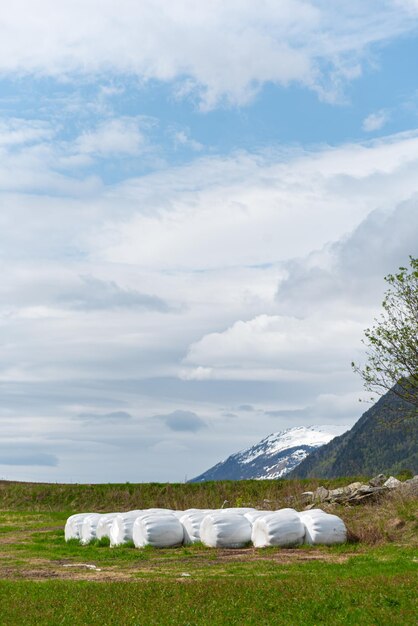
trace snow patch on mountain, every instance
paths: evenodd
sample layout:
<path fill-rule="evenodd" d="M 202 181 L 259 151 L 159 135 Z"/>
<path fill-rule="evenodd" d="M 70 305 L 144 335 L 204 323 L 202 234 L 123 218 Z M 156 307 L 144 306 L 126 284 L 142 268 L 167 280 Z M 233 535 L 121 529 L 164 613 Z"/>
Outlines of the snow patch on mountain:
<path fill-rule="evenodd" d="M 291 428 L 281 432 L 273 433 L 255 445 L 234 455 L 239 456 L 242 463 L 248 463 L 255 459 L 262 454 L 267 455 L 272 455 L 284 450 L 297 446 L 301 446 L 305 445 L 313 447 L 318 447 L 326 444 L 338 434 L 338 428 L 333 426 L 310 426 L 306 427 L 299 427 Z M 337 428 L 337 432 L 330 432 Z"/>
<path fill-rule="evenodd" d="M 255 445 L 234 454 L 195 478 L 190 482 L 201 482 L 209 480 L 216 480 L 229 479 L 233 480 L 246 479 L 275 479 L 283 477 L 298 465 L 315 449 L 329 442 L 336 436 L 342 434 L 346 428 L 333 425 L 325 425 L 323 426 L 304 426 L 291 428 L 271 434 Z"/>

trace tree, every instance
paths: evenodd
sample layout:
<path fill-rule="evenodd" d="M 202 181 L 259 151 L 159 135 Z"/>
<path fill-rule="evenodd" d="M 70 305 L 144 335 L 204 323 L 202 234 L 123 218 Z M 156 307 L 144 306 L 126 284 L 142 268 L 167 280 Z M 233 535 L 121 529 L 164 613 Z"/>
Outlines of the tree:
<path fill-rule="evenodd" d="M 365 390 L 382 395 L 390 390 L 411 405 L 411 411 L 415 417 L 418 413 L 418 259 L 410 256 L 410 268 L 400 267 L 396 274 L 390 274 L 384 278 L 389 286 L 382 303 L 383 311 L 379 319 L 375 319 L 375 325 L 364 330 L 365 338 L 362 343 L 367 347 L 366 353 L 367 361 L 366 365 L 362 367 L 352 363 L 352 369 L 362 377 Z"/>

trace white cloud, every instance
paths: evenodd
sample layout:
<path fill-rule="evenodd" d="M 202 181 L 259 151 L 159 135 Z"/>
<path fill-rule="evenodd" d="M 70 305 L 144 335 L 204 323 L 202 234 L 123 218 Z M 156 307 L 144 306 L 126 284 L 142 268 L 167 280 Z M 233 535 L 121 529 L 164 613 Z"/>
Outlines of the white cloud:
<path fill-rule="evenodd" d="M 119 202 L 129 206 L 132 216 L 124 215 L 122 220 L 109 220 L 100 232 L 96 232 L 89 244 L 93 258 L 100 261 L 134 264 L 149 268 L 179 270 L 235 267 L 279 262 L 297 256 L 303 256 L 350 231 L 375 207 L 389 208 L 412 195 L 416 190 L 415 168 L 418 163 L 418 132 L 411 132 L 367 143 L 333 148 L 325 147 L 313 153 L 237 154 L 227 158 L 203 158 L 188 166 L 130 181 L 117 187 Z"/>
<path fill-rule="evenodd" d="M 3 148 L 9 148 L 36 143 L 46 140 L 51 139 L 53 135 L 52 129 L 48 123 L 38 120 L 24 120 L 16 118 L 10 118 L 6 119 L 0 119 L 0 150 Z"/>
<path fill-rule="evenodd" d="M 364 131 L 368 132 L 372 132 L 380 129 L 388 123 L 389 119 L 389 115 L 388 111 L 382 109 L 382 110 L 369 114 L 363 121 L 362 127 Z"/>
<path fill-rule="evenodd" d="M 349 235 L 317 252 L 312 252 L 308 257 L 294 260 L 287 263 L 288 277 L 280 282 L 277 295 L 278 305 L 282 313 L 291 312 L 297 315 L 302 315 L 309 300 L 311 312 L 327 309 L 338 314 L 340 310 L 350 308 L 350 316 L 356 315 L 356 309 L 360 311 L 369 309 L 382 299 L 386 284 L 383 279 L 385 275 L 392 272 L 400 266 L 407 264 L 409 255 L 414 253 L 418 236 L 418 196 L 416 195 L 408 201 L 400 204 L 390 211 L 372 211 L 362 223 Z"/>
<path fill-rule="evenodd" d="M 392 0 L 395 5 L 395 6 L 402 9 L 406 9 L 414 13 L 418 12 L 418 0 Z"/>
<path fill-rule="evenodd" d="M 279 316 L 260 315 L 250 321 L 237 321 L 224 332 L 205 335 L 202 339 L 190 346 L 184 363 L 212 369 L 212 373 L 217 368 L 229 378 L 228 370 L 233 370 L 236 374 L 242 369 L 244 378 L 248 372 L 256 372 L 260 367 L 265 378 L 270 370 L 274 380 L 282 378 L 305 379 L 307 372 L 314 375 L 335 373 L 340 368 L 347 369 L 348 363 L 347 359 L 348 349 L 359 345 L 363 325 L 349 319 L 329 320 L 325 324 L 322 316 L 303 319 Z"/>
<path fill-rule="evenodd" d="M 140 119 L 134 118 L 119 118 L 107 120 L 99 124 L 97 128 L 88 131 L 84 131 L 76 140 L 74 148 L 77 153 L 86 154 L 92 154 L 101 156 L 114 155 L 135 155 L 145 148 L 146 140 L 141 128 L 141 123 Z"/>
<path fill-rule="evenodd" d="M 153 79 L 176 82 L 176 93 L 197 95 L 202 108 L 212 108 L 224 100 L 233 104 L 246 104 L 265 82 L 272 82 L 285 85 L 295 81 L 317 91 L 327 98 L 337 97 L 340 86 L 360 73 L 362 63 L 370 45 L 393 38 L 413 28 L 408 10 L 389 1 L 372 0 L 367 3 L 357 0 L 348 5 L 331 3 L 320 0 L 263 0 L 256 5 L 250 0 L 235 0 L 227 3 L 217 0 L 197 5 L 184 0 L 149 0 L 139 3 L 128 0 L 122 0 L 116 5 L 113 1 L 89 0 L 57 3 L 52 0 L 16 0 L 1 7 L 2 35 L 0 42 L 0 69 L 1 73 L 49 75 L 107 73 L 135 74 L 145 81 Z"/>
<path fill-rule="evenodd" d="M 246 321 L 240 319 L 224 330 L 207 334 L 189 347 L 180 376 L 185 379 L 250 380 L 268 379 L 277 380 L 308 380 L 310 376 L 329 381 L 336 375 L 349 373 L 351 360 L 361 359 L 363 351 L 361 344 L 364 329 L 377 316 L 385 287 L 384 275 L 408 263 L 408 255 L 414 253 L 418 239 L 418 196 L 388 212 L 374 211 L 349 235 L 304 258 L 287 262 L 288 276 L 279 282 L 276 315 L 260 315 Z"/>
<path fill-rule="evenodd" d="M 71 140 L 62 137 L 63 123 L 54 119 L 48 121 L 0 117 L 0 191 L 10 191 L 21 190 L 72 196 L 77 195 L 77 187 L 79 195 L 89 195 L 100 188 L 102 183 L 97 175 L 82 176 L 85 168 L 95 166 L 101 159 L 130 158 L 140 155 L 144 158 L 151 158 L 155 149 L 149 140 L 150 133 L 156 123 L 153 118 L 145 116 L 123 116 L 112 118 L 106 117 L 92 126 L 85 122 L 78 136 Z"/>
<path fill-rule="evenodd" d="M 338 419 L 350 418 L 358 412 L 359 394 L 357 391 L 350 393 L 343 393 L 339 395 L 329 393 L 319 394 L 312 405 L 304 406 L 296 405 L 278 409 L 270 409 L 264 412 L 266 415 L 276 418 L 291 417 L 300 419 L 302 424 L 309 420 L 323 423 L 328 420 L 334 422 Z"/>
<path fill-rule="evenodd" d="M 192 369 L 185 369 L 179 371 L 179 377 L 184 380 L 209 380 L 213 379 L 214 370 L 211 368 L 199 366 Z"/>
<path fill-rule="evenodd" d="M 184 473 L 196 474 L 228 454 L 255 442 L 271 431 L 312 420 L 335 409 L 336 420 L 353 421 L 363 410 L 350 400 L 360 395 L 361 384 L 349 367 L 363 333 L 380 304 L 383 274 L 395 269 L 417 239 L 413 194 L 417 193 L 418 133 L 412 132 L 362 144 L 249 154 L 242 152 L 225 157 L 199 158 L 193 163 L 103 187 L 98 184 L 80 192 L 81 183 L 65 174 L 56 183 L 54 168 L 57 155 L 71 155 L 72 146 L 63 142 L 55 152 L 47 150 L 49 139 L 4 149 L 3 181 L 15 190 L 1 195 L 0 228 L 2 279 L 0 286 L 0 330 L 4 338 L 0 358 L 0 380 L 2 384 L 1 428 L 3 437 L 31 437 L 35 431 L 40 443 L 51 437 L 52 445 L 41 452 L 57 456 L 59 464 L 54 475 L 44 468 L 31 473 L 32 480 L 126 480 L 137 474 L 138 449 L 144 466 L 142 480 L 184 479 Z M 162 436 L 149 416 L 171 414 L 175 409 L 195 413 L 208 427 L 194 433 L 194 446 L 190 448 L 179 430 L 165 429 L 166 452 L 163 464 L 153 450 Z M 73 420 L 78 414 L 104 416 L 124 412 L 136 417 L 121 421 L 116 435 L 111 425 L 88 419 L 78 431 Z M 256 418 L 244 410 L 239 418 L 240 431 L 221 415 L 245 403 L 258 407 Z M 43 193 L 28 193 L 19 178 L 22 173 L 47 180 Z M 263 413 L 293 407 L 316 407 L 313 413 L 270 416 Z M 96 462 L 105 454 L 109 461 L 105 469 Z M 12 476 L 23 479 L 29 476 L 21 470 Z M 39 144 L 36 158 L 30 150 Z"/>
<path fill-rule="evenodd" d="M 200 143 L 194 139 L 190 138 L 187 132 L 183 130 L 173 131 L 173 139 L 176 146 L 181 146 L 190 148 L 194 151 L 198 152 L 202 150 L 204 146 Z"/>

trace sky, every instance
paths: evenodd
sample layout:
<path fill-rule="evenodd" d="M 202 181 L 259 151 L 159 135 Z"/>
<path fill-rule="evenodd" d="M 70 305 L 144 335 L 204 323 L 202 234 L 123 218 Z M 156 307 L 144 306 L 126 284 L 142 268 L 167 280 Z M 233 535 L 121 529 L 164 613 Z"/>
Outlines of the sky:
<path fill-rule="evenodd" d="M 15 0 L 0 9 L 0 479 L 64 482 L 184 481 L 272 432 L 300 425 L 332 424 L 349 429 L 365 410 L 362 380 L 351 371 L 351 361 L 364 362 L 363 331 L 380 315 L 386 275 L 405 263 L 418 249 L 418 0 L 281 0 L 211 0 L 163 0 Z"/>

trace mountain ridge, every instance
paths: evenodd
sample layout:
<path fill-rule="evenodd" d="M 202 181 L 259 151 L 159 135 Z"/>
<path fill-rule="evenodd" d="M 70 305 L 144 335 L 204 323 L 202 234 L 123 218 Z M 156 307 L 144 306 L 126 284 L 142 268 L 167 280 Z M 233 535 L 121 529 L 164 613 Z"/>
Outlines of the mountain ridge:
<path fill-rule="evenodd" d="M 334 425 L 324 425 L 322 426 L 299 426 L 272 433 L 254 445 L 231 455 L 225 459 L 189 481 L 190 482 L 201 482 L 209 480 L 276 479 L 285 476 L 317 448 L 324 445 L 341 432 L 342 428 Z"/>
<path fill-rule="evenodd" d="M 320 449 L 314 451 L 289 473 L 288 478 L 330 478 L 354 475 L 374 475 L 379 473 L 396 474 L 404 470 L 409 470 L 413 473 L 418 473 L 418 411 L 390 390 L 362 415 L 351 429 L 329 442 Z"/>

